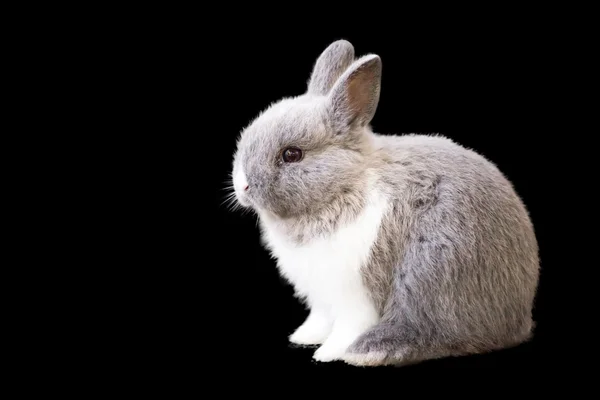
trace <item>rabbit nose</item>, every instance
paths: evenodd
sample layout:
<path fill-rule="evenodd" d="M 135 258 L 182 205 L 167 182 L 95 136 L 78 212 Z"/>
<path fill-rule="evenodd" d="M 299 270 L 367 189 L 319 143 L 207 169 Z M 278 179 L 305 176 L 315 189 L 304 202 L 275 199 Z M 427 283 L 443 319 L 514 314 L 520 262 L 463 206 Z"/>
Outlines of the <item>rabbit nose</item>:
<path fill-rule="evenodd" d="M 240 167 L 241 168 L 238 168 L 233 178 L 233 184 L 237 192 L 238 191 L 247 191 L 249 187 L 249 183 L 247 180 L 244 170 Z"/>

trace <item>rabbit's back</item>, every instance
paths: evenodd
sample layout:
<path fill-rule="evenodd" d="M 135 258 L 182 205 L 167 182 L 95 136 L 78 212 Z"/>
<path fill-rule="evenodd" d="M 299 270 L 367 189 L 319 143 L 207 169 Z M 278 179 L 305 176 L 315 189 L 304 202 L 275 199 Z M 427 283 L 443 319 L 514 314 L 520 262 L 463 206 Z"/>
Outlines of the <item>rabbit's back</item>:
<path fill-rule="evenodd" d="M 407 135 L 403 136 L 377 136 L 377 157 L 383 182 L 387 186 L 392 199 L 404 201 L 414 210 L 414 214 L 418 215 L 420 210 L 434 206 L 445 210 L 460 213 L 464 223 L 473 223 L 494 217 L 513 218 L 511 226 L 522 225 L 528 230 L 533 229 L 526 208 L 511 183 L 495 164 L 475 151 L 464 147 L 443 136 Z"/>

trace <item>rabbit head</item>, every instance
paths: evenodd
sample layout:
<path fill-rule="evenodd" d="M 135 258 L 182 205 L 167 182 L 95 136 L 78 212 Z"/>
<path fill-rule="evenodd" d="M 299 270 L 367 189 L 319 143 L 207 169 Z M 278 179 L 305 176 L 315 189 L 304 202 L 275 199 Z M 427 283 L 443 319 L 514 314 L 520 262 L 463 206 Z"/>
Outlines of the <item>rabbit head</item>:
<path fill-rule="evenodd" d="M 381 59 L 376 55 L 371 54 L 355 59 L 353 46 L 345 40 L 339 40 L 329 45 L 316 60 L 305 93 L 296 97 L 285 98 L 271 105 L 259 114 L 240 134 L 234 156 L 232 173 L 234 193 L 240 206 L 258 211 L 266 211 L 283 218 L 304 214 L 315 211 L 329 203 L 334 198 L 354 189 L 360 184 L 364 170 L 364 163 L 369 152 L 369 125 L 375 113 L 379 99 L 381 75 Z"/>

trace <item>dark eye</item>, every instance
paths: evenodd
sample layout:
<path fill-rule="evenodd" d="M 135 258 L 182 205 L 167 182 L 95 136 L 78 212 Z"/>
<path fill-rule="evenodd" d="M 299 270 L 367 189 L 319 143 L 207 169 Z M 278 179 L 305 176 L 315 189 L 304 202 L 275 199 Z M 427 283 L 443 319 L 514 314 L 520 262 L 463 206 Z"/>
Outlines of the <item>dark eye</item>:
<path fill-rule="evenodd" d="M 294 147 L 290 147 L 285 149 L 282 156 L 285 163 L 299 162 L 302 158 L 302 150 L 299 149 Z"/>

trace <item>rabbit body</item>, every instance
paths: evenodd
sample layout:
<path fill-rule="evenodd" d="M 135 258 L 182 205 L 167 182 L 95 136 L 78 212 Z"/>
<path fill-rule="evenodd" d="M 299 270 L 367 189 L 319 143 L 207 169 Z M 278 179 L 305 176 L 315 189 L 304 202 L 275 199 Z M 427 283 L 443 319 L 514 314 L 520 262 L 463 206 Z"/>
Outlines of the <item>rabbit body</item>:
<path fill-rule="evenodd" d="M 239 204 L 258 213 L 263 242 L 276 260 L 281 273 L 293 286 L 297 295 L 310 310 L 307 319 L 290 337 L 290 342 L 301 345 L 319 345 L 313 356 L 318 361 L 342 360 L 353 365 L 402 365 L 437 358 L 487 352 L 516 345 L 530 339 L 534 326 L 532 311 L 539 274 L 538 249 L 533 227 L 525 206 L 505 176 L 488 159 L 444 137 L 423 135 L 380 135 L 368 128 L 379 100 L 381 61 L 375 54 L 355 59 L 352 44 L 342 40 L 332 43 L 316 61 L 306 94 L 274 103 L 242 132 L 234 158 L 232 179 Z"/>

